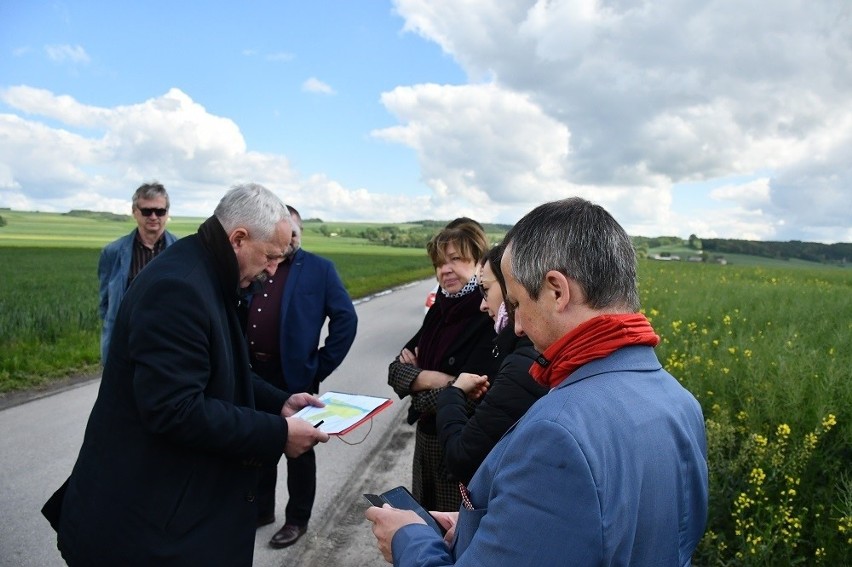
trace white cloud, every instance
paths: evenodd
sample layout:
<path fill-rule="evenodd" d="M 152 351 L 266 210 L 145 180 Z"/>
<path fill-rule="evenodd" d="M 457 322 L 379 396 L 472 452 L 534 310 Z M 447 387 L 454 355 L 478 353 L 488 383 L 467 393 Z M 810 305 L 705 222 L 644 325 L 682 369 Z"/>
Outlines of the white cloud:
<path fill-rule="evenodd" d="M 90 59 L 84 48 L 78 45 L 45 45 L 44 49 L 49 59 L 55 62 L 62 63 L 67 62 L 85 64 L 89 63 Z"/>
<path fill-rule="evenodd" d="M 175 189 L 175 214 L 209 214 L 225 186 L 247 180 L 268 184 L 303 210 L 331 219 L 401 220 L 469 215 L 480 219 L 512 222 L 540 201 L 577 194 L 606 205 L 632 234 L 670 234 L 771 239 L 852 240 L 852 10 L 847 0 L 802 3 L 798 0 L 776 0 L 771 7 L 728 0 L 635 2 L 620 0 L 394 0 L 405 30 L 435 43 L 467 72 L 468 84 L 444 85 L 425 82 L 388 88 L 380 99 L 397 124 L 374 129 L 372 138 L 406 146 L 416 152 L 422 181 L 431 193 L 415 199 L 372 193 L 369 187 L 348 188 L 322 174 L 302 179 L 285 156 L 251 151 L 235 121 L 214 115 L 177 88 L 144 102 L 111 108 L 97 107 L 45 90 L 17 86 L 0 91 L 0 99 L 12 112 L 0 115 L 0 205 L 25 201 L 58 208 L 90 198 L 125 212 L 130 191 L 142 180 L 156 177 Z M 47 53 L 58 62 L 85 63 L 89 58 L 82 46 L 56 45 Z M 713 197 L 707 210 L 683 209 L 684 188 Z M 312 77 L 302 84 L 303 91 L 334 95 L 331 85 Z M 287 62 L 292 54 L 243 51 L 243 55 Z"/>
<path fill-rule="evenodd" d="M 317 93 L 331 95 L 336 94 L 333 88 L 327 84 L 314 77 L 311 77 L 302 83 L 302 90 L 306 92 Z"/>
<path fill-rule="evenodd" d="M 302 179 L 284 156 L 247 150 L 241 131 L 232 120 L 212 115 L 178 88 L 138 104 L 108 108 L 90 106 L 68 97 L 24 86 L 0 90 L 0 102 L 35 118 L 25 118 L 11 113 L 0 114 L 0 206 L 24 210 L 60 211 L 87 209 L 128 213 L 131 193 L 141 183 L 155 178 L 165 184 L 171 195 L 173 215 L 209 216 L 228 187 L 241 182 L 259 182 L 312 216 L 322 216 L 331 220 L 352 219 L 404 221 L 431 207 L 429 197 L 413 198 L 372 193 L 363 188 L 350 190 L 320 174 Z M 63 126 L 58 128 L 42 122 L 43 117 Z"/>
<path fill-rule="evenodd" d="M 770 190 L 768 178 L 763 178 L 739 185 L 725 185 L 712 190 L 710 193 L 711 198 L 722 201 L 732 201 L 745 208 L 750 209 L 758 209 L 762 207 L 766 207 L 770 205 Z"/>
<path fill-rule="evenodd" d="M 724 0 L 690 3 L 674 0 L 646 3 L 584 0 L 394 0 L 405 29 L 437 43 L 463 67 L 474 82 L 486 77 L 496 91 L 524 96 L 541 114 L 570 133 L 570 152 L 558 164 L 561 185 L 590 188 L 643 187 L 652 204 L 640 225 L 673 216 L 664 210 L 668 187 L 766 171 L 770 180 L 760 199 L 740 197 L 728 212 L 759 226 L 753 233 L 777 236 L 850 226 L 849 168 L 852 158 L 852 97 L 852 13 L 846 0 L 833 0 L 815 5 L 791 0 L 778 0 L 769 11 L 763 4 L 743 4 Z M 433 100 L 442 100 L 448 123 L 442 137 L 416 135 L 421 163 L 440 155 L 446 140 L 478 139 L 484 130 L 464 117 L 470 102 L 437 92 L 408 106 L 407 116 L 431 113 Z M 530 163 L 553 161 L 549 151 L 528 147 L 524 121 L 506 121 L 501 132 L 506 140 L 519 139 L 515 149 Z M 471 157 L 464 180 L 497 177 L 497 163 Z M 619 212 L 634 217 L 637 200 L 627 197 Z M 805 214 L 800 200 L 811 190 L 822 196 L 807 200 L 811 209 Z M 538 179 L 528 188 L 547 194 L 549 186 Z M 451 186 L 461 178 L 440 177 Z M 398 140 L 415 135 L 407 130 Z M 493 194 L 499 201 L 507 191 Z"/>
<path fill-rule="evenodd" d="M 486 204 L 488 199 L 506 204 L 530 201 L 530 189 L 544 190 L 541 199 L 562 194 L 570 187 L 565 180 L 564 160 L 569 151 L 569 132 L 564 126 L 545 115 L 523 95 L 500 90 L 492 85 L 445 86 L 435 85 L 419 85 L 415 87 L 400 87 L 382 96 L 382 103 L 405 125 L 373 131 L 373 135 L 386 140 L 402 143 L 418 151 L 423 179 L 435 190 L 439 198 L 453 200 L 462 198 Z"/>

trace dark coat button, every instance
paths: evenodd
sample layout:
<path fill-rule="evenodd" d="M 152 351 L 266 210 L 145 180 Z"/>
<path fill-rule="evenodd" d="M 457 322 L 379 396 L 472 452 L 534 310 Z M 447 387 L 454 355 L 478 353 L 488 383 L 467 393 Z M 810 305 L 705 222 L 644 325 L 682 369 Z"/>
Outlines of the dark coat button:
<path fill-rule="evenodd" d="M 245 498 L 247 502 L 251 502 L 250 503 L 255 501 L 255 494 L 251 491 L 247 493 Z"/>
<path fill-rule="evenodd" d="M 455 364 L 455 357 L 451 357 L 448 359 L 448 363 L 451 367 L 452 366 Z"/>

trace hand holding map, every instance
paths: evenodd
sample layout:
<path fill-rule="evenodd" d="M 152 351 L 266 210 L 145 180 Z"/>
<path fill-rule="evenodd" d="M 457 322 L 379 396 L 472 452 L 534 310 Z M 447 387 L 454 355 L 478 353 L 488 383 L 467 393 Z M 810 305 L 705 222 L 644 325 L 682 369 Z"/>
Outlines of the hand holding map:
<path fill-rule="evenodd" d="M 360 395 L 329 391 L 318 397 L 326 404 L 324 408 L 308 406 L 293 415 L 309 422 L 313 425 L 319 425 L 320 430 L 330 435 L 344 435 L 384 409 L 393 402 L 388 398 Z"/>

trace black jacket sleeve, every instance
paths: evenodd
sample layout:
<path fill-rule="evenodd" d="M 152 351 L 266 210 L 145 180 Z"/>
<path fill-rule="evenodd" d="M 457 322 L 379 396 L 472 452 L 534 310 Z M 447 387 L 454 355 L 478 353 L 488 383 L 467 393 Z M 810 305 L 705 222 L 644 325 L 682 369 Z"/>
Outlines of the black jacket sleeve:
<path fill-rule="evenodd" d="M 528 371 L 535 358 L 536 354 L 529 341 L 519 342 L 515 351 L 506 356 L 496 376 L 490 380 L 491 386 L 471 417 L 467 417 L 465 394 L 460 388 L 450 387 L 441 392 L 438 398 L 437 426 L 447 468 L 456 479 L 467 484 L 489 452 L 505 433 L 527 410 L 535 401 L 546 393 L 547 389 L 534 381 Z"/>

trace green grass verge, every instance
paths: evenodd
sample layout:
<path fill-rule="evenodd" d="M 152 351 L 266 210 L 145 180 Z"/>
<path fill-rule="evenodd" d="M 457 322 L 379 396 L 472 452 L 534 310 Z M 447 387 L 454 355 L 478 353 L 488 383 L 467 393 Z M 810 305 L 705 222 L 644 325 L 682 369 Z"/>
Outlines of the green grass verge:
<path fill-rule="evenodd" d="M 32 388 L 71 374 L 96 370 L 99 363 L 100 320 L 97 313 L 98 297 L 97 265 L 100 248 L 0 247 L 0 265 L 12 268 L 3 270 L 0 288 L 0 393 Z M 333 243 L 323 255 L 334 262 L 352 298 L 359 298 L 397 285 L 433 276 L 433 271 L 423 250 Z"/>

